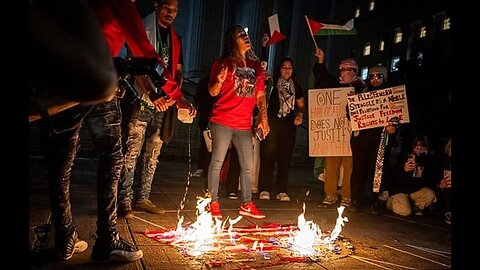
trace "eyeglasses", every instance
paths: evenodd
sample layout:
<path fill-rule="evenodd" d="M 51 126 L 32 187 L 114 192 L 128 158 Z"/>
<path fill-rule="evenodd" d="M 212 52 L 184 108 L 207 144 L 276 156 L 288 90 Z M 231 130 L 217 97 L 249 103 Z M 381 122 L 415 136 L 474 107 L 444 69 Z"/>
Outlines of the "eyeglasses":
<path fill-rule="evenodd" d="M 369 74 L 368 76 L 370 80 L 375 78 L 378 79 L 383 79 L 384 77 L 385 76 L 381 73 L 377 73 L 379 74 Z"/>
<path fill-rule="evenodd" d="M 340 72 L 353 72 L 351 71 L 355 72 L 358 71 L 354 68 L 340 68 Z"/>

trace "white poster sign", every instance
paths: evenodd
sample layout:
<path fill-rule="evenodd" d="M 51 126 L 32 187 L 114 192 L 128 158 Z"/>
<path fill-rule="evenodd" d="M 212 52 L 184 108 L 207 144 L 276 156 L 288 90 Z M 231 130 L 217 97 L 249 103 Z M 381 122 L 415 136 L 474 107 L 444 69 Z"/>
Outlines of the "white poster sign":
<path fill-rule="evenodd" d="M 334 156 L 351 156 L 350 141 L 351 126 L 346 116 L 347 93 L 354 90 L 352 87 L 345 87 L 341 88 L 310 89 L 308 92 L 309 136 L 309 156 L 313 157 Z"/>
<path fill-rule="evenodd" d="M 397 116 L 400 123 L 409 123 L 409 116 L 407 98 L 405 89 L 405 85 L 361 93 L 347 97 L 352 131 L 386 126 L 389 120 Z"/>

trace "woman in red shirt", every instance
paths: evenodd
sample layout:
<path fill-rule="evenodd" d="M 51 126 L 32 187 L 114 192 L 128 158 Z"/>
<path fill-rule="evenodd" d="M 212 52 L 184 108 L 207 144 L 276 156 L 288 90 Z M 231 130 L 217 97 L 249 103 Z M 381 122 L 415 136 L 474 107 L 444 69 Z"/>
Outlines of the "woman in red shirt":
<path fill-rule="evenodd" d="M 210 128 L 212 135 L 213 147 L 211 160 L 208 173 L 208 190 L 212 197 L 211 210 L 211 216 L 221 218 L 220 205 L 218 199 L 218 194 L 220 171 L 229 145 L 233 142 L 238 154 L 241 168 L 240 179 L 243 201 L 238 214 L 255 218 L 265 218 L 264 214 L 258 210 L 252 200 L 251 184 L 253 177 L 253 156 L 252 133 L 253 111 L 256 104 L 259 110 L 258 120 L 254 125 L 259 131 L 259 137 L 265 137 L 269 132 L 269 128 L 266 110 L 266 102 L 264 90 L 264 78 L 260 62 L 251 49 L 251 44 L 248 36 L 241 25 L 234 25 L 226 31 L 222 57 L 214 62 L 211 72 L 209 87 L 210 95 L 216 97 L 210 117 Z"/>

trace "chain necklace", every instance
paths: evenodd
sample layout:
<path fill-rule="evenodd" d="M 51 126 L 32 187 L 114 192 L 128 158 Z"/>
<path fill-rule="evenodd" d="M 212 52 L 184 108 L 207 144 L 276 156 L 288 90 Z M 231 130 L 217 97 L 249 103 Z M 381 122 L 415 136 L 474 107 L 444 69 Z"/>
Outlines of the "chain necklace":
<path fill-rule="evenodd" d="M 157 38 L 156 47 L 157 52 L 159 52 L 166 67 L 168 68 L 170 56 L 169 55 L 171 43 L 170 45 L 169 31 L 167 30 L 166 38 L 165 42 L 163 41 L 160 27 L 157 24 L 156 30 L 156 34 Z"/>

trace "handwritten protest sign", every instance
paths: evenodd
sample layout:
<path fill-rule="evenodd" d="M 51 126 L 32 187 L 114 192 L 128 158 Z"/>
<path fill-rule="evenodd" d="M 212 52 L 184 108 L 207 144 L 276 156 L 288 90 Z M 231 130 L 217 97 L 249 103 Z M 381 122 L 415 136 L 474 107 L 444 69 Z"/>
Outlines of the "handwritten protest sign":
<path fill-rule="evenodd" d="M 308 93 L 309 127 L 309 156 L 313 157 L 328 156 L 351 156 L 350 141 L 351 126 L 346 116 L 347 93 L 354 90 L 350 87 L 346 88 L 342 88 L 309 89 Z"/>
<path fill-rule="evenodd" d="M 401 123 L 409 123 L 409 116 L 407 98 L 405 89 L 405 85 L 399 86 L 352 95 L 347 97 L 352 131 L 386 126 L 389 120 L 393 117 L 398 117 Z"/>

